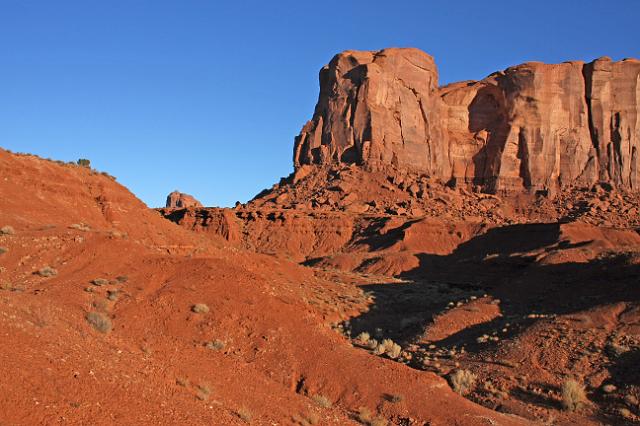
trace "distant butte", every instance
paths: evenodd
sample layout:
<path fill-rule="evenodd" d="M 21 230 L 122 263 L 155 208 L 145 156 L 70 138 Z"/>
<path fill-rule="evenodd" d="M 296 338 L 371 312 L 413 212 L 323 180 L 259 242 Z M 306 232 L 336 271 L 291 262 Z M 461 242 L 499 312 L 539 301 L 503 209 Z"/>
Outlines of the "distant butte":
<path fill-rule="evenodd" d="M 176 190 L 172 192 L 167 196 L 166 205 L 165 207 L 170 209 L 177 208 L 202 207 L 202 204 L 196 199 L 192 196 L 188 194 L 182 193 Z"/>

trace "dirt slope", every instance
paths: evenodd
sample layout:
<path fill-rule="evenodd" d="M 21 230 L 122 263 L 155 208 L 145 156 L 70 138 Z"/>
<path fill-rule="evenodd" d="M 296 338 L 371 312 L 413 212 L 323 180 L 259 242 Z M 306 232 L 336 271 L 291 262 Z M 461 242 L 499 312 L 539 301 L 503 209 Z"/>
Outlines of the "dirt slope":
<path fill-rule="evenodd" d="M 349 340 L 331 328 L 365 309 L 371 302 L 359 287 L 283 260 L 230 247 L 221 239 L 194 234 L 160 217 L 110 178 L 79 167 L 0 151 L 1 226 L 11 226 L 0 238 L 4 253 L 0 257 L 0 320 L 4 332 L 0 354 L 0 422 L 4 424 L 160 424 L 355 424 L 361 406 L 394 424 L 523 424 L 522 419 L 488 410 L 453 393 L 444 379 L 353 347 Z M 195 304 L 206 304 L 209 312 L 193 313 Z M 89 324 L 88 317 L 106 332 L 100 332 Z M 394 403 L 390 395 L 402 396 Z"/>

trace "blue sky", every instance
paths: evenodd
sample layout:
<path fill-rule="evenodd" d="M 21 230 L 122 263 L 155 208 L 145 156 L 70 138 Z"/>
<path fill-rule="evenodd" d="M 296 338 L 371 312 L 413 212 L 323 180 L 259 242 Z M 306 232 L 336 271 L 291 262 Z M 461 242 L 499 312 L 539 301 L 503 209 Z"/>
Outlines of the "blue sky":
<path fill-rule="evenodd" d="M 640 37 L 637 24 L 640 0 L 617 0 L 614 5 L 603 0 L 507 1 L 380 1 L 374 0 L 310 1 L 98 0 L 0 0 L 0 147 L 62 160 L 91 159 L 93 167 L 111 173 L 150 206 L 163 205 L 167 193 L 175 189 L 193 194 L 206 205 L 232 205 L 236 200 L 245 201 L 292 171 L 292 140 L 312 114 L 318 91 L 318 71 L 337 52 L 348 49 L 380 49 L 386 47 L 418 47 L 433 55 L 439 68 L 441 83 L 481 78 L 494 71 L 530 60 L 557 62 L 568 60 L 590 60 L 605 55 L 615 58 L 640 57 Z"/>

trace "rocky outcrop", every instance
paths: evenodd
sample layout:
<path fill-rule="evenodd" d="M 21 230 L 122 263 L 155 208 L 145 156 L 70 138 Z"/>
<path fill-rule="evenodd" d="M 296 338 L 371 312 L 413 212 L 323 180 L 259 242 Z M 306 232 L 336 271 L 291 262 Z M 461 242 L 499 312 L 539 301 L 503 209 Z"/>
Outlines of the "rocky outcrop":
<path fill-rule="evenodd" d="M 296 140 L 294 159 L 296 165 L 338 162 L 362 164 L 374 169 L 389 165 L 436 173 L 446 162 L 446 148 L 442 134 L 443 127 L 437 123 L 439 116 L 438 73 L 432 57 L 416 49 L 386 49 L 378 52 L 366 52 L 348 51 L 338 55 L 320 71 L 320 95 L 313 119 L 306 124 Z"/>
<path fill-rule="evenodd" d="M 198 207 L 202 207 L 202 204 L 192 196 L 188 194 L 182 193 L 176 190 L 170 193 L 167 197 L 166 204 L 166 208 L 181 208 Z"/>
<path fill-rule="evenodd" d="M 603 57 L 591 63 L 569 62 L 559 64 L 527 63 L 495 73 L 483 80 L 457 83 L 439 88 L 437 70 L 432 57 L 416 49 L 387 49 L 376 52 L 342 52 L 320 71 L 320 95 L 313 118 L 303 128 L 295 143 L 294 162 L 297 170 L 307 164 L 358 164 L 369 170 L 402 169 L 423 174 L 450 184 L 476 186 L 485 191 L 554 191 L 560 187 L 589 186 L 600 181 L 624 189 L 638 189 L 638 150 L 640 143 L 640 61 L 632 59 L 615 62 Z"/>

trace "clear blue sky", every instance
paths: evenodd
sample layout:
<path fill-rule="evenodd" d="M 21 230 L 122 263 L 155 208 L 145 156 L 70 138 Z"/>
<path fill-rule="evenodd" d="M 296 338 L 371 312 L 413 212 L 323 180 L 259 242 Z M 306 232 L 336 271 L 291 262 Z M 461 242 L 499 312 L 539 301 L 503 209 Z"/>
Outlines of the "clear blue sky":
<path fill-rule="evenodd" d="M 615 58 L 640 57 L 640 0 L 489 1 L 339 1 L 89 0 L 0 0 L 0 147 L 62 160 L 91 159 L 93 166 L 114 175 L 150 206 L 163 205 L 166 194 L 175 188 L 194 195 L 207 205 L 232 205 L 236 200 L 245 201 L 292 171 L 292 140 L 312 114 L 318 91 L 318 70 L 341 50 L 415 46 L 435 56 L 443 83 L 484 77 L 491 72 L 529 60 L 559 62 L 570 59 L 589 60 L 605 55 Z"/>

